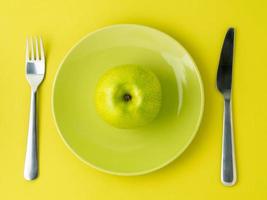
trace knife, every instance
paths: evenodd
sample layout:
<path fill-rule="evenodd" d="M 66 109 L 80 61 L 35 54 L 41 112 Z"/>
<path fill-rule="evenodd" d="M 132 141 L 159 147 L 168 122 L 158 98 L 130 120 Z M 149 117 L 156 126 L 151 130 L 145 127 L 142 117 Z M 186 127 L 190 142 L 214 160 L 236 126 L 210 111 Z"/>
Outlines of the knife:
<path fill-rule="evenodd" d="M 224 98 L 224 108 L 223 131 L 222 151 L 221 172 L 221 179 L 222 183 L 226 186 L 233 186 L 236 182 L 236 167 L 234 147 L 233 129 L 232 122 L 232 106 L 231 102 L 232 84 L 232 70 L 233 60 L 234 38 L 234 28 L 229 28 L 226 34 L 223 45 L 221 53 L 220 58 L 217 75 L 217 88 L 222 94 Z"/>

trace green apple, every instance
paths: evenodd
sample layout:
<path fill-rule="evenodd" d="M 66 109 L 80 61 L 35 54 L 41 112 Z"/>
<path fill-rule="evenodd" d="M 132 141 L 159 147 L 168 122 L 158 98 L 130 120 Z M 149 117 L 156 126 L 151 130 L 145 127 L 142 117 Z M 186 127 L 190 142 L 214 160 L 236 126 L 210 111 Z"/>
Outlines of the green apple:
<path fill-rule="evenodd" d="M 162 98 L 160 82 L 155 74 L 149 70 L 135 65 L 125 65 L 123 66 L 115 67 L 107 71 L 99 80 L 96 88 L 95 99 L 96 109 L 98 113 L 102 118 L 105 121 L 111 125 L 118 128 L 133 128 L 145 125 L 153 120 L 157 115 L 161 106 L 161 98 Z"/>

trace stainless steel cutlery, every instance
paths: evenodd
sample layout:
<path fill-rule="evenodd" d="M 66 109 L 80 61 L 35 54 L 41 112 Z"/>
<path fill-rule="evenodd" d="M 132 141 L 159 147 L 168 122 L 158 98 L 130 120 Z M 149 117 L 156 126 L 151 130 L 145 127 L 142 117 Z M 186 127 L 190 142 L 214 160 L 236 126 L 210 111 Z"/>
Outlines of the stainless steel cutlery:
<path fill-rule="evenodd" d="M 231 102 L 232 84 L 232 72 L 233 60 L 234 38 L 234 29 L 230 28 L 227 32 L 225 38 L 222 49 L 220 57 L 219 65 L 217 75 L 217 87 L 219 91 L 220 91 L 224 98 L 224 109 L 223 134 L 222 151 L 221 176 L 221 180 L 224 185 L 229 186 L 234 185 L 236 181 L 236 167 L 234 145 L 233 131 L 232 118 L 232 106 Z"/>
<path fill-rule="evenodd" d="M 37 95 L 37 91 L 38 87 L 44 79 L 45 71 L 45 58 L 43 44 L 42 39 L 35 37 L 34 39 L 32 38 L 26 41 L 26 77 L 30 85 L 31 89 L 31 100 L 30 111 L 29 124 L 27 144 L 25 163 L 24 170 L 24 175 L 25 179 L 30 180 L 34 179 L 38 176 L 38 172 L 37 139 L 37 119 L 36 121 L 37 113 L 36 105 Z"/>

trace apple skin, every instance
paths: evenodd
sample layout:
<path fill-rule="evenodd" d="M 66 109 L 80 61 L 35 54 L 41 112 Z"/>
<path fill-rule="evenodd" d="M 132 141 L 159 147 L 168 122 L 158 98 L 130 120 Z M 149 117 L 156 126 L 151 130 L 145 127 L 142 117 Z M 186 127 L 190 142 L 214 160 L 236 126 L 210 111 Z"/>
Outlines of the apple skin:
<path fill-rule="evenodd" d="M 161 105 L 161 101 L 162 95 L 160 82 L 155 74 L 149 70 L 135 65 L 122 65 L 124 66 L 115 67 L 107 71 L 100 79 L 97 84 L 95 94 L 95 100 L 96 110 L 103 120 L 109 124 L 117 128 L 131 129 L 145 125 L 152 121 L 158 115 Z"/>

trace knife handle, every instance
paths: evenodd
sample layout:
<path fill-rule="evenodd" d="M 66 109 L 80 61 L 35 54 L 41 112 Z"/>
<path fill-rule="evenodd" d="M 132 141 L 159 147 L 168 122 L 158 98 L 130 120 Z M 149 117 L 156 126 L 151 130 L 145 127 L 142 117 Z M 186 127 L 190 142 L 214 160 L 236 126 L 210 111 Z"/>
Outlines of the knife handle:
<path fill-rule="evenodd" d="M 236 180 L 236 164 L 235 160 L 234 143 L 233 133 L 232 122 L 232 111 L 231 102 L 230 98 L 226 98 L 224 101 L 224 117 L 223 136 L 222 153 L 221 174 L 221 179 L 222 183 L 226 186 L 231 186 L 235 184 Z"/>

